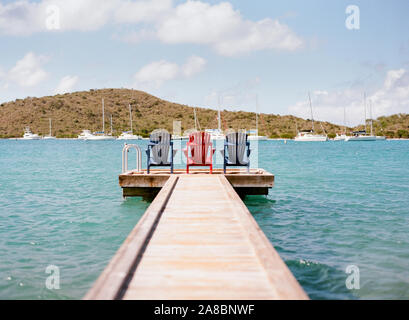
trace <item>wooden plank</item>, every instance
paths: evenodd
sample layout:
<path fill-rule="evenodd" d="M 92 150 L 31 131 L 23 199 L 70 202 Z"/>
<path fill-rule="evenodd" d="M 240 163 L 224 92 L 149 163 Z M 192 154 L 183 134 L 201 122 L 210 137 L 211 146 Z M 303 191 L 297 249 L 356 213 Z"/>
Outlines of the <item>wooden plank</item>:
<path fill-rule="evenodd" d="M 149 218 L 143 217 L 144 222 L 138 224 L 127 239 L 128 245 L 117 254 L 86 298 L 91 299 L 110 299 L 114 298 L 133 299 L 304 299 L 308 298 L 268 240 L 264 235 L 241 200 L 225 177 L 220 175 L 197 174 L 199 175 L 180 175 L 178 181 L 171 185 L 167 183 L 147 211 Z M 110 274 L 115 272 L 122 274 L 109 283 Z M 112 293 L 104 293 L 105 288 Z M 164 190 L 169 196 L 165 197 Z M 141 227 L 146 230 L 140 232 Z M 120 280 L 120 285 L 116 284 Z"/>
<path fill-rule="evenodd" d="M 268 278 L 276 293 L 275 299 L 308 299 L 308 297 L 290 271 L 261 229 L 243 202 L 239 197 L 230 184 L 226 180 L 220 179 L 227 192 L 226 193 L 231 200 L 234 206 L 234 210 L 237 214 L 258 257 L 266 272 Z"/>
<path fill-rule="evenodd" d="M 252 169 L 249 174 L 245 169 L 228 169 L 226 174 L 224 174 L 222 169 L 214 169 L 213 174 L 224 175 L 227 179 L 240 194 L 241 195 L 264 195 L 268 194 L 268 189 L 274 187 L 274 175 L 262 169 Z M 145 196 L 151 187 L 154 193 L 165 184 L 167 180 L 171 175 L 169 170 L 165 169 L 153 169 L 149 175 L 146 171 L 138 172 L 130 171 L 126 173 L 119 175 L 119 184 L 123 189 L 123 196 Z M 208 170 L 194 168 L 190 170 L 192 175 L 203 174 L 208 174 Z M 177 175 L 182 175 L 187 172 L 183 169 L 175 169 L 174 174 Z"/>
<path fill-rule="evenodd" d="M 176 176 L 172 176 L 168 181 L 148 208 L 143 216 L 124 242 L 110 262 L 91 289 L 84 298 L 87 300 L 111 300 L 120 298 L 123 294 L 124 287 L 127 285 L 128 277 L 132 275 L 134 270 L 139 262 L 153 232 L 170 197 L 178 179 Z"/>

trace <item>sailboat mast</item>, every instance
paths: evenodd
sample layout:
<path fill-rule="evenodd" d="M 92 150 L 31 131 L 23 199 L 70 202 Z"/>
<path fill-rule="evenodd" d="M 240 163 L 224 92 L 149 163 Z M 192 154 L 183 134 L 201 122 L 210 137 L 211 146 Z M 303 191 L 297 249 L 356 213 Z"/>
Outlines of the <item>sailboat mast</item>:
<path fill-rule="evenodd" d="M 372 108 L 372 102 L 373 101 L 369 100 L 370 116 L 370 122 L 371 136 L 373 136 L 373 123 Z"/>
<path fill-rule="evenodd" d="M 366 110 L 366 93 L 364 93 L 364 115 L 365 123 L 364 128 L 365 126 L 365 133 L 367 129 L 367 125 Z"/>
<path fill-rule="evenodd" d="M 258 95 L 256 95 L 256 133 L 257 137 L 259 135 L 258 130 Z"/>
<path fill-rule="evenodd" d="M 50 117 L 49 119 L 49 134 L 50 138 L 52 135 L 52 131 L 51 126 L 52 126 L 51 121 L 52 121 Z"/>
<path fill-rule="evenodd" d="M 105 128 L 104 113 L 104 99 L 102 99 L 102 115 L 103 129 L 103 133 L 105 133 Z"/>
<path fill-rule="evenodd" d="M 314 124 L 313 111 L 312 104 L 311 100 L 310 93 L 308 93 L 310 106 L 311 114 L 312 128 L 312 132 L 314 132 Z"/>
<path fill-rule="evenodd" d="M 111 133 L 111 137 L 113 133 L 112 122 L 112 114 L 110 117 L 110 121 Z"/>
<path fill-rule="evenodd" d="M 133 130 L 132 117 L 132 113 L 131 104 L 129 104 L 130 121 L 131 132 L 133 135 Z"/>
<path fill-rule="evenodd" d="M 346 130 L 347 132 L 346 127 L 346 108 L 344 104 L 344 133 L 346 136 Z"/>

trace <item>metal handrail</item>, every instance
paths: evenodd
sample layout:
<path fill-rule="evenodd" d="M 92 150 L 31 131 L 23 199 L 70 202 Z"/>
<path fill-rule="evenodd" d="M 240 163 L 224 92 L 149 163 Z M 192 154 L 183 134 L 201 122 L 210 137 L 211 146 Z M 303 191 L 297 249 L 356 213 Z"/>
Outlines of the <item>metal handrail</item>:
<path fill-rule="evenodd" d="M 125 142 L 124 147 L 122 153 L 122 173 L 124 173 L 128 171 L 128 155 L 129 149 L 134 148 L 136 151 L 136 171 L 141 173 L 142 169 L 141 165 L 142 161 L 142 155 L 141 150 L 139 146 L 134 144 L 126 144 Z"/>

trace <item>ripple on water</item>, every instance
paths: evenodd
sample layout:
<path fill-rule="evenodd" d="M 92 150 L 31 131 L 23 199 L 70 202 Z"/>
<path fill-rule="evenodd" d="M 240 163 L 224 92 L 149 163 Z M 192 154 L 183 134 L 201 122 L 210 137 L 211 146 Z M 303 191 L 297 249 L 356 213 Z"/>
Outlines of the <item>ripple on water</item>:
<path fill-rule="evenodd" d="M 276 175 L 275 186 L 267 197 L 250 196 L 244 201 L 262 229 L 311 298 L 318 299 L 405 298 L 409 297 L 408 249 L 409 199 L 407 192 L 409 185 L 409 143 L 390 141 L 375 143 L 301 143 L 274 141 L 259 142 L 259 165 Z M 149 204 L 140 198 L 123 200 L 117 182 L 117 175 L 121 167 L 121 151 L 124 144 L 116 141 L 97 143 L 78 141 L 38 141 L 28 142 L 0 140 L 0 236 L 0 299 L 80 299 L 91 286 L 146 209 Z M 60 267 L 61 289 L 53 291 L 45 288 L 45 268 L 52 264 Z M 353 291 L 346 289 L 346 267 L 352 264 L 360 267 L 361 289 Z M 147 141 L 139 141 L 143 147 Z"/>

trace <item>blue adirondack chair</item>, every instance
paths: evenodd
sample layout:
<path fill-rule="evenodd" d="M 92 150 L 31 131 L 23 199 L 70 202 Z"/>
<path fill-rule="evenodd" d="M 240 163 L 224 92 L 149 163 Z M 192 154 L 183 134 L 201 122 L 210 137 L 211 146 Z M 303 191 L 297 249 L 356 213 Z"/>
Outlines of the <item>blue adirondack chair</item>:
<path fill-rule="evenodd" d="M 225 138 L 224 148 L 222 152 L 224 160 L 224 164 L 223 169 L 226 174 L 226 166 L 243 166 L 247 167 L 247 172 L 250 172 L 250 154 L 251 152 L 250 147 L 250 143 L 248 140 L 248 135 L 243 132 L 235 132 L 226 134 L 226 140 Z"/>
<path fill-rule="evenodd" d="M 165 130 L 156 130 L 151 133 L 147 150 L 146 148 L 147 160 L 147 173 L 150 174 L 150 167 L 154 166 L 161 167 L 166 167 L 170 166 L 171 170 L 171 173 L 173 173 L 173 159 L 177 151 L 178 150 L 173 150 L 173 142 L 169 133 Z"/>

